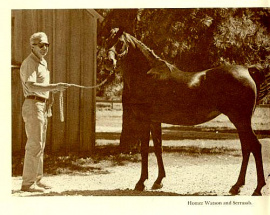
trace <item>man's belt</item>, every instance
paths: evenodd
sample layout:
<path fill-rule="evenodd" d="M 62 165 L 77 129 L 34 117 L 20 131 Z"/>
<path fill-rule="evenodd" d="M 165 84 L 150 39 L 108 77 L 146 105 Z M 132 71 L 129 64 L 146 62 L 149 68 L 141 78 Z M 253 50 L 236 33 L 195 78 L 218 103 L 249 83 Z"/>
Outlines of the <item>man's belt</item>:
<path fill-rule="evenodd" d="M 45 98 L 33 95 L 29 95 L 31 96 L 27 96 L 26 99 L 32 99 L 37 100 L 41 102 L 46 102 L 46 99 Z"/>

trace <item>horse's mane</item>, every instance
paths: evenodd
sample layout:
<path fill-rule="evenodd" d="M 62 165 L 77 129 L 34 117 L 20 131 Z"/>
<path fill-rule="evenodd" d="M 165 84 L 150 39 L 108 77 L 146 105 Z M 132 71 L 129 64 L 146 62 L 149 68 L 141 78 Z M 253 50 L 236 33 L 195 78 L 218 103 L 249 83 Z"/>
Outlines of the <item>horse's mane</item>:
<path fill-rule="evenodd" d="M 153 67 L 158 63 L 162 62 L 166 62 L 160 58 L 160 57 L 155 54 L 153 50 L 148 47 L 142 42 L 133 36 L 127 33 L 125 33 L 126 37 L 128 41 L 129 42 L 135 46 L 142 52 L 149 62 L 152 68 Z"/>
<path fill-rule="evenodd" d="M 167 79 L 173 71 L 178 70 L 175 66 L 162 59 L 157 55 L 155 54 L 153 50 L 148 47 L 142 42 L 133 36 L 127 33 L 125 33 L 125 35 L 127 42 L 131 43 L 131 44 L 134 48 L 138 48 L 144 56 L 145 56 L 149 63 L 151 68 L 148 72 L 148 74 L 150 74 L 154 76 L 155 78 L 160 79 Z"/>

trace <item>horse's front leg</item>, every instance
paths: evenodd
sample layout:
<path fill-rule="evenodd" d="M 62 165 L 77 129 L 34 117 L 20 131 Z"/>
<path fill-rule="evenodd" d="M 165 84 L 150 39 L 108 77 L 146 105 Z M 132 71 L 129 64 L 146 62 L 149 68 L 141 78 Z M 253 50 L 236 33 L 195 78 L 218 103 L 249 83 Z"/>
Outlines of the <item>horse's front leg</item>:
<path fill-rule="evenodd" d="M 148 159 L 149 149 L 150 131 L 150 125 L 144 125 L 142 128 L 141 135 L 140 142 L 141 140 L 141 176 L 135 187 L 135 190 L 139 191 L 143 191 L 145 187 L 144 183 L 148 178 Z"/>
<path fill-rule="evenodd" d="M 162 157 L 162 136 L 161 123 L 158 123 L 152 122 L 150 126 L 151 133 L 154 145 L 154 149 L 157 160 L 158 168 L 158 176 L 152 187 L 153 191 L 155 189 L 159 189 L 163 187 L 162 180 L 166 175 L 165 174 L 165 170 Z"/>

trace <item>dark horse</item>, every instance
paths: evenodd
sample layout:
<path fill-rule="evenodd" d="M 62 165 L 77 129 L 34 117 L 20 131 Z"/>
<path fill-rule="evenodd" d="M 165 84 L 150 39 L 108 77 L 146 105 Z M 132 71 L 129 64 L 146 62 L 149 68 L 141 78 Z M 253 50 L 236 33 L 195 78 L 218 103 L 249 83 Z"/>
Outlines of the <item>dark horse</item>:
<path fill-rule="evenodd" d="M 265 180 L 262 160 L 261 145 L 253 131 L 251 124 L 251 120 L 256 104 L 259 83 L 256 83 L 260 76 L 258 70 L 239 65 L 226 65 L 198 72 L 185 72 L 181 71 L 174 66 L 159 58 L 156 54 L 140 41 L 131 35 L 116 28 L 112 30 L 110 35 L 106 41 L 106 46 L 108 50 L 108 55 L 106 60 L 106 64 L 109 69 L 119 67 L 123 74 L 124 86 L 124 91 L 130 97 L 126 100 L 132 108 L 134 115 L 138 121 L 138 126 L 141 131 L 137 134 L 141 144 L 141 151 L 142 163 L 141 176 L 135 187 L 136 190 L 143 190 L 145 186 L 144 182 L 148 177 L 148 154 L 150 130 L 152 134 L 156 134 L 154 144 L 155 152 L 158 162 L 159 174 L 152 188 L 157 189 L 162 187 L 162 180 L 165 176 L 165 172 L 162 159 L 161 140 L 161 123 L 165 123 L 179 125 L 196 125 L 210 120 L 222 113 L 227 116 L 237 129 L 241 143 L 242 153 L 243 158 L 239 177 L 235 185 L 233 185 L 229 192 L 233 195 L 239 194 L 241 188 L 245 183 L 246 172 L 251 152 L 255 158 L 257 173 L 257 187 L 252 195 L 261 195 L 261 190 L 265 184 Z M 253 69 L 257 72 L 251 72 Z"/>

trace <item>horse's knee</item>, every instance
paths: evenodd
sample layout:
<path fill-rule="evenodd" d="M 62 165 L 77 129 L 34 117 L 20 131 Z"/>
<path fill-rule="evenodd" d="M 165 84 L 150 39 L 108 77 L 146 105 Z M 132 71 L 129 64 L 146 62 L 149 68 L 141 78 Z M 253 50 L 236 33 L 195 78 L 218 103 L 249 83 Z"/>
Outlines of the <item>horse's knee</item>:
<path fill-rule="evenodd" d="M 257 137 L 252 130 L 250 132 L 246 132 L 240 133 L 240 138 L 242 147 L 242 151 L 243 155 L 246 154 L 253 153 L 254 155 L 259 153 L 260 155 L 261 151 L 261 147 L 262 148 L 261 144 L 258 139 Z"/>
<path fill-rule="evenodd" d="M 157 156 L 162 154 L 163 150 L 164 149 L 160 146 L 155 146 L 155 155 L 157 155 Z"/>
<path fill-rule="evenodd" d="M 261 155 L 262 146 L 261 143 L 257 140 L 255 143 L 250 146 L 250 150 L 254 156 L 258 155 L 262 156 Z"/>

